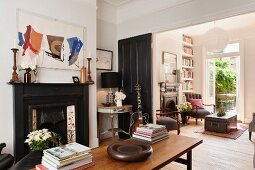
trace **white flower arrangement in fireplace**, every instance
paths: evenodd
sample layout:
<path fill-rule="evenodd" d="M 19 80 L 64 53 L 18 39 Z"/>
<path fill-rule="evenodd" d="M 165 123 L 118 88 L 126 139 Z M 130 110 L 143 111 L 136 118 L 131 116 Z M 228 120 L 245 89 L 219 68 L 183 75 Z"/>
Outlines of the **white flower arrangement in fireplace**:
<path fill-rule="evenodd" d="M 115 92 L 115 96 L 114 100 L 117 106 L 122 106 L 122 99 L 123 101 L 126 97 L 126 96 L 121 90 L 120 92 L 118 91 Z"/>
<path fill-rule="evenodd" d="M 42 150 L 47 149 L 53 147 L 60 146 L 61 144 L 60 139 L 61 141 L 61 138 L 57 133 L 49 131 L 48 129 L 44 129 L 40 130 L 37 130 L 29 133 L 27 136 L 28 137 L 25 141 L 26 144 L 27 142 L 31 150 Z"/>

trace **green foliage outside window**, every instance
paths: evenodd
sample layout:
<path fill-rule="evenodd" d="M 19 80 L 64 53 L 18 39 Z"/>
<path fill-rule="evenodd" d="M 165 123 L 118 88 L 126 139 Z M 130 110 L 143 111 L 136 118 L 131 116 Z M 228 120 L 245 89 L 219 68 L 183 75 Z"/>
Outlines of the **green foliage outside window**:
<path fill-rule="evenodd" d="M 232 68 L 231 69 L 230 60 L 229 58 L 224 58 L 218 59 L 218 57 L 215 61 L 216 69 L 216 94 L 223 93 L 223 94 L 236 93 L 236 74 Z"/>

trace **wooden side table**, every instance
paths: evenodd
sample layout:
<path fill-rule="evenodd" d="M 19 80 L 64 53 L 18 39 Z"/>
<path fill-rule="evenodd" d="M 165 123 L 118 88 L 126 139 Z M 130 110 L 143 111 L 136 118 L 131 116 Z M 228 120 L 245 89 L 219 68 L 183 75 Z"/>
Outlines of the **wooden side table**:
<path fill-rule="evenodd" d="M 130 116 L 133 112 L 132 111 L 132 105 L 124 105 L 122 106 L 109 106 L 111 107 L 98 106 L 98 113 L 101 114 L 108 114 L 110 116 L 111 120 L 111 129 L 110 129 L 112 133 L 112 138 L 115 139 L 115 133 L 118 132 L 122 132 L 127 134 L 130 135 L 130 132 L 127 132 L 119 128 L 114 128 L 114 116 L 116 116 L 118 114 L 122 114 L 128 112 L 130 113 Z M 98 127 L 102 124 L 102 122 L 99 117 L 98 122 L 99 126 Z M 100 133 L 100 128 L 97 129 L 99 129 L 98 131 L 99 135 L 99 139 L 100 141 L 100 137 L 101 131 Z"/>

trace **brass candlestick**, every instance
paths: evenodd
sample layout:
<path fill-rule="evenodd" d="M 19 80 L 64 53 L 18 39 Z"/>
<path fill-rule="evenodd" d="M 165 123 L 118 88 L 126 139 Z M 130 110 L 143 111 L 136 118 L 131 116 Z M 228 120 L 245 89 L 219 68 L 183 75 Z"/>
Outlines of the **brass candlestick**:
<path fill-rule="evenodd" d="M 90 62 L 92 58 L 87 58 L 88 62 L 88 78 L 87 83 L 94 83 L 94 81 L 92 79 L 90 74 L 91 74 L 90 66 Z"/>
<path fill-rule="evenodd" d="M 17 72 L 16 73 L 17 68 L 16 63 L 16 59 L 17 53 L 19 49 L 15 48 L 10 49 L 13 51 L 14 55 L 13 54 L 14 58 L 14 63 L 13 68 L 12 79 L 8 82 L 11 83 L 21 83 L 21 81 L 19 80 Z"/>

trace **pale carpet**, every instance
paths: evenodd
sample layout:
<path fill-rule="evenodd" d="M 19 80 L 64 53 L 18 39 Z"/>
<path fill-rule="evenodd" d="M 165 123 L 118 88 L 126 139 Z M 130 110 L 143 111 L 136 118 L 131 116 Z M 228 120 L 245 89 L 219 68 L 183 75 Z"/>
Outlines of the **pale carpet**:
<path fill-rule="evenodd" d="M 209 135 L 213 135 L 216 136 L 229 138 L 233 139 L 237 139 L 239 137 L 248 129 L 248 125 L 240 123 L 238 123 L 237 125 L 237 129 L 235 126 L 235 128 L 231 128 L 229 132 L 224 133 L 220 133 L 208 131 L 205 131 L 204 127 L 197 129 L 193 132 L 197 133 L 201 133 Z"/>

